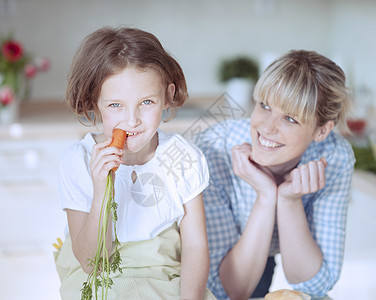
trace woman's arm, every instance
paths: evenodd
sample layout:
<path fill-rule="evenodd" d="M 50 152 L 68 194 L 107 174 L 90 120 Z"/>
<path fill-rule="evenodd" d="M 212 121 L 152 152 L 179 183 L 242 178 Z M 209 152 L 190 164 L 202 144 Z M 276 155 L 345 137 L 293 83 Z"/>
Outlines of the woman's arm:
<path fill-rule="evenodd" d="M 312 161 L 291 171 L 289 178 L 279 186 L 278 192 L 277 217 L 280 246 L 281 255 L 285 274 L 287 279 L 292 283 L 302 282 L 312 278 L 319 272 L 322 262 L 322 254 L 320 249 L 313 237 L 310 231 L 302 202 L 302 195 L 316 192 L 325 187 L 325 174 L 326 160 L 323 158 L 318 161 Z"/>
<path fill-rule="evenodd" d="M 107 175 L 112 168 L 119 165 L 122 161 L 122 151 L 114 147 L 107 147 L 111 142 L 111 138 L 104 142 L 96 144 L 93 148 L 92 155 L 90 162 L 90 169 L 94 190 L 91 209 L 89 213 L 67 209 L 67 213 L 69 229 L 72 242 L 73 253 L 86 273 L 90 272 L 92 267 L 88 265 L 90 259 L 94 257 L 98 242 L 98 235 L 99 225 L 102 203 L 105 192 L 107 180 Z M 106 238 L 106 246 L 108 253 L 110 253 L 112 244 L 112 221 L 109 217 L 108 228 Z"/>
<path fill-rule="evenodd" d="M 315 194 L 315 198 L 310 209 L 310 215 L 309 219 L 305 218 L 309 228 L 309 234 L 305 234 L 304 238 L 310 238 L 314 239 L 315 247 L 319 247 L 322 258 L 320 269 L 312 274 L 308 280 L 293 283 L 292 287 L 317 297 L 324 297 L 333 287 L 339 278 L 343 260 L 347 209 L 351 191 L 351 182 L 354 160 L 352 156 L 341 156 L 336 159 L 332 158 L 325 170 L 326 176 L 325 187 Z M 292 272 L 297 272 L 294 260 L 285 260 L 284 267 L 291 268 Z M 309 259 L 306 259 L 306 265 L 302 268 L 311 267 Z M 292 249 L 288 252 L 284 253 L 288 255 L 296 250 Z M 282 240 L 287 236 L 282 235 Z M 278 202 L 278 211 L 280 205 Z M 289 240 L 285 240 L 286 244 Z M 301 242 L 305 243 L 303 239 Z"/>
<path fill-rule="evenodd" d="M 252 294 L 258 283 L 264 271 L 268 256 L 275 222 L 276 196 L 276 186 L 270 173 L 266 170 L 262 170 L 251 161 L 251 147 L 248 143 L 233 148 L 233 166 L 235 174 L 243 179 L 255 189 L 257 193 L 257 197 L 251 211 L 245 228 L 239 240 L 224 258 L 220 267 L 220 275 L 224 289 L 231 299 L 248 299 Z M 242 200 L 247 202 L 247 199 Z"/>
<path fill-rule="evenodd" d="M 225 257 L 222 262 L 220 268 L 220 275 L 223 286 L 230 299 L 247 299 L 252 295 L 260 280 L 266 265 L 275 221 L 275 207 L 264 203 L 258 198 L 253 207 L 246 226 L 239 240 Z"/>
<path fill-rule="evenodd" d="M 322 264 L 323 257 L 320 249 L 316 242 L 313 238 L 309 228 L 302 201 L 295 201 L 297 202 L 278 201 L 278 215 L 277 219 L 278 227 L 280 250 L 285 276 L 290 283 L 298 283 L 306 281 L 314 277 L 319 271 Z"/>
<path fill-rule="evenodd" d="M 202 194 L 201 194 L 184 205 L 185 214 L 180 224 L 180 230 L 182 246 L 181 271 L 181 299 L 202 299 L 204 295 L 209 272 L 209 253 L 206 229 L 205 216 Z"/>

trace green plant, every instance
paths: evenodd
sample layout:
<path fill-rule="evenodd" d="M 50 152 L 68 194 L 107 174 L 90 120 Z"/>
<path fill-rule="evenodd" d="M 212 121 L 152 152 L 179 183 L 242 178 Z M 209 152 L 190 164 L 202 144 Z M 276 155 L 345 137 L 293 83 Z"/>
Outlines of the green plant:
<path fill-rule="evenodd" d="M 245 56 L 237 56 L 237 57 L 226 59 L 222 61 L 219 67 L 219 80 L 224 83 L 225 82 L 232 78 L 246 78 L 255 81 L 257 80 L 259 73 L 259 67 L 257 62 L 253 59 L 249 57 Z"/>
<path fill-rule="evenodd" d="M 374 156 L 372 148 L 370 146 L 364 147 L 358 147 L 354 145 L 352 145 L 354 151 L 355 159 L 356 157 L 355 169 L 358 169 L 368 171 L 376 174 L 376 160 Z"/>

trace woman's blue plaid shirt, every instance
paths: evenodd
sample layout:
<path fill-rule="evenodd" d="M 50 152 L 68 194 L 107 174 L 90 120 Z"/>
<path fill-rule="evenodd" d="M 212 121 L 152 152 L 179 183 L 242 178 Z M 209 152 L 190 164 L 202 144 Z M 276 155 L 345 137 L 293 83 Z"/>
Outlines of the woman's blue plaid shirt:
<path fill-rule="evenodd" d="M 233 173 L 232 167 L 231 148 L 246 142 L 252 144 L 250 133 L 250 119 L 242 119 L 238 120 L 228 120 L 217 124 L 207 129 L 198 136 L 195 141 L 207 158 L 210 174 L 210 185 L 204 192 L 204 198 L 210 254 L 210 271 L 208 286 L 218 299 L 227 299 L 219 278 L 219 267 L 223 258 L 238 240 L 244 229 L 254 202 L 256 198 L 256 194 L 252 187 Z M 341 136 L 333 132 L 321 143 L 312 142 L 303 155 L 300 164 L 325 157 L 329 163 L 326 169 L 326 187 L 318 192 L 303 196 L 303 202 L 311 233 L 323 253 L 323 262 L 320 270 L 311 280 L 297 284 L 292 284 L 292 288 L 299 290 L 318 297 L 325 296 L 338 280 L 343 262 L 347 209 L 350 198 L 352 174 L 355 161 L 351 145 Z M 278 234 L 275 227 L 269 255 L 272 256 L 279 252 Z"/>

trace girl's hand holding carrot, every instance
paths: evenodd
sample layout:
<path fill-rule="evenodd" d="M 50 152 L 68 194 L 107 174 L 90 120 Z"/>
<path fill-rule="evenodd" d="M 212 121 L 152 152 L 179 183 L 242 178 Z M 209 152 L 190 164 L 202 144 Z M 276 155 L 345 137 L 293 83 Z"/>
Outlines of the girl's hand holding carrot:
<path fill-rule="evenodd" d="M 124 151 L 114 146 L 110 146 L 112 143 L 113 138 L 109 138 L 103 142 L 99 143 L 94 146 L 90 163 L 90 169 L 94 187 L 98 187 L 100 190 L 104 191 L 106 184 L 107 180 L 107 176 L 111 170 L 115 168 L 117 169 L 122 162 L 123 164 L 123 157 Z"/>

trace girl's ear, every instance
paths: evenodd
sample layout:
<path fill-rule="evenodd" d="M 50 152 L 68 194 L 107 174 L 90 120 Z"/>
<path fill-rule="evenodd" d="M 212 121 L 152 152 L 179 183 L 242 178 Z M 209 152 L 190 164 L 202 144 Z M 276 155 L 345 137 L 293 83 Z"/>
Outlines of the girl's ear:
<path fill-rule="evenodd" d="M 314 140 L 317 142 L 319 142 L 323 140 L 327 137 L 334 127 L 334 121 L 328 121 L 326 124 L 316 129 L 316 131 L 314 134 Z"/>
<path fill-rule="evenodd" d="M 170 83 L 167 88 L 166 97 L 164 107 L 164 109 L 166 109 L 170 107 L 174 98 L 175 92 L 175 84 L 171 83 Z"/>

